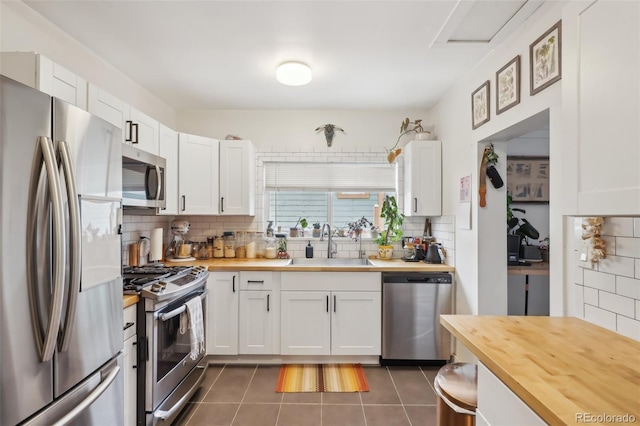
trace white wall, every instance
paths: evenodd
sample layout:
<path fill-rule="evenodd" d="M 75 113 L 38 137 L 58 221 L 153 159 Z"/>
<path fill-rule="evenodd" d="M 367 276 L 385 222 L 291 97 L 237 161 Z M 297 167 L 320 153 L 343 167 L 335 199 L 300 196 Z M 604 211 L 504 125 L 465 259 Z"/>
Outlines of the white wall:
<path fill-rule="evenodd" d="M 496 191 L 489 183 L 486 208 L 478 208 L 478 173 L 482 150 L 478 141 L 493 141 L 503 160 L 505 156 L 504 146 L 494 142 L 505 141 L 511 138 L 491 138 L 495 134 L 547 109 L 550 119 L 551 159 L 560 158 L 559 144 L 553 145 L 561 130 L 561 111 L 560 104 L 562 80 L 534 96 L 529 96 L 529 44 L 561 18 L 561 3 L 552 2 L 544 5 L 502 45 L 492 52 L 446 95 L 431 111 L 431 117 L 443 142 L 443 214 L 455 214 L 457 206 L 457 187 L 460 177 L 471 174 L 472 178 L 472 230 L 456 230 L 456 282 L 458 286 L 457 312 L 463 314 L 506 313 L 506 268 L 498 267 L 507 261 L 491 258 L 492 247 L 496 250 L 506 251 L 506 242 L 504 238 L 506 214 L 504 206 L 504 188 Z M 495 72 L 517 55 L 521 55 L 521 103 L 499 115 L 495 115 Z M 470 96 L 485 80 L 490 80 L 490 121 L 473 131 L 471 125 Z M 550 231 L 552 243 L 555 235 L 558 253 L 562 253 L 562 217 L 553 212 L 554 200 L 560 207 L 562 196 L 559 190 L 551 189 L 552 206 Z M 562 257 L 553 262 L 557 266 L 551 272 L 552 285 L 562 289 Z M 561 170 L 551 168 L 551 182 L 561 182 Z M 556 304 L 562 304 L 562 292 L 552 295 Z M 556 307 L 552 312 L 562 314 L 562 309 Z M 505 162 L 498 162 L 503 168 Z"/>
<path fill-rule="evenodd" d="M 175 124 L 175 110 L 128 77 L 124 73 L 105 61 L 78 41 L 72 38 L 26 5 L 21 1 L 1 1 L 0 6 L 0 51 L 38 52 L 42 54 L 88 81 L 92 82 L 123 101 L 168 126 L 173 128 Z"/>

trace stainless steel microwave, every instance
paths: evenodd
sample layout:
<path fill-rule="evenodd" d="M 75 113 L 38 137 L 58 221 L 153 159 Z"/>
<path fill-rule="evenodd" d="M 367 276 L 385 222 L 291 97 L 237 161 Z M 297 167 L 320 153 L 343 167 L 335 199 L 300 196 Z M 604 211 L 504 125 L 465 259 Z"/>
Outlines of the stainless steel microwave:
<path fill-rule="evenodd" d="M 122 145 L 122 186 L 123 206 L 130 207 L 162 208 L 166 207 L 165 181 L 166 159 L 139 149 L 129 145 Z"/>

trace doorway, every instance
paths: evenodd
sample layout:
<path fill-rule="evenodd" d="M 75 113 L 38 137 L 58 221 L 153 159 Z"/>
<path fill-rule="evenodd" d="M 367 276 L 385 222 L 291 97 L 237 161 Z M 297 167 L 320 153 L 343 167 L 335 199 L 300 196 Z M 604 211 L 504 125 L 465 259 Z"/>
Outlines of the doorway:
<path fill-rule="evenodd" d="M 510 278 L 507 267 L 507 185 L 497 189 L 487 182 L 487 206 L 478 209 L 478 313 L 482 315 L 523 315 L 525 298 L 525 276 Z M 550 113 L 547 109 L 486 138 L 478 142 L 478 163 L 486 146 L 492 143 L 499 158 L 496 168 L 505 182 L 507 182 L 507 157 L 512 156 L 548 156 L 551 160 L 550 133 Z M 529 315 L 549 315 L 549 274 L 544 277 L 529 276 Z M 523 206 L 515 205 L 526 211 L 525 217 L 539 230 L 541 240 L 551 234 L 550 203 L 535 205 L 528 203 Z"/>

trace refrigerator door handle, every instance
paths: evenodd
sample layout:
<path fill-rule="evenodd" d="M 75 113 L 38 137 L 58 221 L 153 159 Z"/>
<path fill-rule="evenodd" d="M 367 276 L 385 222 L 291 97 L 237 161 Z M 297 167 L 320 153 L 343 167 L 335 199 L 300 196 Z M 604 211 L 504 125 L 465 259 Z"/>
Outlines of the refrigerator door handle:
<path fill-rule="evenodd" d="M 67 197 L 69 205 L 69 217 L 70 227 L 69 231 L 70 239 L 70 264 L 69 291 L 67 306 L 63 327 L 61 327 L 60 346 L 60 352 L 66 352 L 68 349 L 73 327 L 75 320 L 78 295 L 80 290 L 81 270 L 81 234 L 80 207 L 75 182 L 75 174 L 71 160 L 68 145 L 65 141 L 58 142 L 60 157 L 66 183 Z"/>
<path fill-rule="evenodd" d="M 40 325 L 38 302 L 38 283 L 33 273 L 37 261 L 34 257 L 33 252 L 29 249 L 27 259 L 28 265 L 28 281 L 31 315 L 38 351 L 42 362 L 47 362 L 51 360 L 56 347 L 58 332 L 60 325 L 63 307 L 66 256 L 65 237 L 65 227 L 61 187 L 53 143 L 48 137 L 40 136 L 38 140 L 35 157 L 36 164 L 43 164 L 46 171 L 52 215 L 53 235 L 52 250 L 53 254 L 52 283 L 52 294 L 49 309 L 49 317 L 44 337 Z M 30 222 L 27 237 L 27 244 L 29 248 L 36 243 L 35 233 L 37 216 L 35 199 L 37 195 L 40 170 L 36 170 L 31 178 L 29 206 Z"/>
<path fill-rule="evenodd" d="M 82 401 L 64 416 L 57 421 L 53 426 L 63 426 L 69 423 L 98 399 L 109 387 L 115 380 L 120 370 L 120 366 L 115 365 L 107 375 L 102 379 L 100 384 Z"/>

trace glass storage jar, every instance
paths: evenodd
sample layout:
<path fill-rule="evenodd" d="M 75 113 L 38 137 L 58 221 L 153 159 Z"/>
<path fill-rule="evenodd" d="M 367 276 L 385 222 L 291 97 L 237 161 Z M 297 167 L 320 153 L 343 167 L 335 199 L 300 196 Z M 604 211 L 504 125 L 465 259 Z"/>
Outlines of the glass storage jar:
<path fill-rule="evenodd" d="M 214 237 L 207 237 L 207 250 L 208 258 L 213 258 L 213 251 Z"/>
<path fill-rule="evenodd" d="M 235 237 L 232 233 L 231 235 L 225 235 L 224 238 L 224 257 L 227 258 L 234 258 L 236 257 L 235 248 Z"/>
<path fill-rule="evenodd" d="M 255 232 L 248 231 L 246 237 L 246 258 L 252 259 L 256 258 L 257 250 L 257 245 L 256 236 Z"/>
<path fill-rule="evenodd" d="M 246 258 L 246 232 L 244 231 L 237 231 L 236 234 L 236 242 L 235 257 L 238 258 Z"/>
<path fill-rule="evenodd" d="M 216 258 L 223 258 L 224 256 L 224 240 L 222 236 L 216 236 L 214 237 L 213 250 L 213 257 Z"/>
<path fill-rule="evenodd" d="M 207 243 L 203 242 L 199 243 L 198 244 L 198 254 L 197 259 L 204 260 L 210 259 L 209 258 L 209 252 L 207 247 Z"/>
<path fill-rule="evenodd" d="M 275 259 L 277 256 L 277 245 L 276 238 L 272 237 L 267 237 L 265 240 L 265 246 L 264 257 L 268 259 Z"/>
<path fill-rule="evenodd" d="M 266 243 L 264 235 L 264 232 L 259 231 L 255 233 L 256 249 L 256 258 L 264 258 L 265 256 L 265 247 Z"/>

